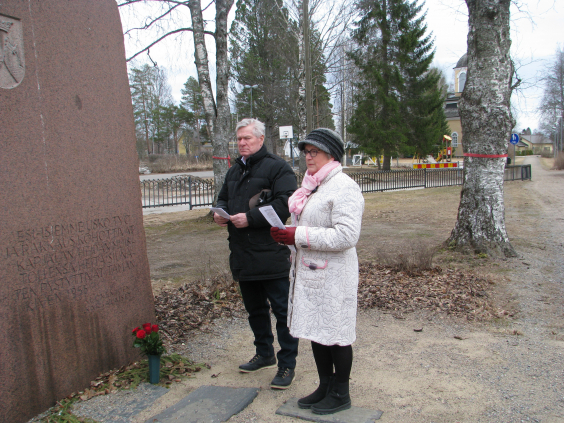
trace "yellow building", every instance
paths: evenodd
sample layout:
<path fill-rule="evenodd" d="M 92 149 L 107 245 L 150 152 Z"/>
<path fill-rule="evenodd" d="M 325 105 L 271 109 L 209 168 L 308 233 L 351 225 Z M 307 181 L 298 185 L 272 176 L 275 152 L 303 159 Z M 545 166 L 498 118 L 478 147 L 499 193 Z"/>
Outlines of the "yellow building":
<path fill-rule="evenodd" d="M 463 153 L 462 146 L 463 137 L 462 130 L 458 108 L 458 102 L 460 98 L 466 82 L 467 72 L 467 54 L 464 54 L 457 63 L 454 69 L 454 93 L 448 93 L 445 102 L 445 115 L 452 139 L 453 157 L 462 157 Z"/>
<path fill-rule="evenodd" d="M 553 142 L 542 134 L 519 134 L 520 139 L 518 144 L 516 146 L 516 152 L 522 151 L 529 150 L 533 152 L 533 154 L 543 154 L 549 156 L 553 156 Z"/>
<path fill-rule="evenodd" d="M 186 147 L 184 142 L 185 136 L 185 134 L 182 134 L 178 141 L 177 150 L 179 155 L 187 155 Z"/>

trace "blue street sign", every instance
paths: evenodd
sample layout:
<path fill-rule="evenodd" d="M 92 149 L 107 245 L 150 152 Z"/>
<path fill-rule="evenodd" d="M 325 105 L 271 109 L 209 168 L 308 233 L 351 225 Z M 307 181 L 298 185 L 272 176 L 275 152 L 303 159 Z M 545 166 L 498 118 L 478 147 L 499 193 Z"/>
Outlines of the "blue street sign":
<path fill-rule="evenodd" d="M 519 135 L 514 133 L 511 136 L 510 143 L 514 145 L 518 144 L 519 140 Z"/>

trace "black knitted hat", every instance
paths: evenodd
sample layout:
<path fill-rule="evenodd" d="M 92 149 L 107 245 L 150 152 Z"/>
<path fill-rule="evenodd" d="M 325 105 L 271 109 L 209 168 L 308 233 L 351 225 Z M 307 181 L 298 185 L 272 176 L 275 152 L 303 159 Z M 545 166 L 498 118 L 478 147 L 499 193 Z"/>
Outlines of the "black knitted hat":
<path fill-rule="evenodd" d="M 308 134 L 304 140 L 298 143 L 298 148 L 303 151 L 306 144 L 314 145 L 323 151 L 329 154 L 337 161 L 341 162 L 342 159 L 345 152 L 344 148 L 344 144 L 339 134 L 334 131 L 327 128 L 317 128 Z"/>

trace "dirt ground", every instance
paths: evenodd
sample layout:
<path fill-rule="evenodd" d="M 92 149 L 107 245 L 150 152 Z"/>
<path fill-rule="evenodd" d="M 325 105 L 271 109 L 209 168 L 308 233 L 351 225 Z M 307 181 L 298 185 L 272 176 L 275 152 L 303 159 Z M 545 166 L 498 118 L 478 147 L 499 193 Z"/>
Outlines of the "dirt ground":
<path fill-rule="evenodd" d="M 465 258 L 443 250 L 434 261 L 443 268 L 466 268 L 487 276 L 493 282 L 491 295 L 499 308 L 511 311 L 512 316 L 487 322 L 473 322 L 436 315 L 431 309 L 398 316 L 379 309 L 359 312 L 351 382 L 352 405 L 384 411 L 381 422 L 564 422 L 564 256 L 564 171 L 549 170 L 551 163 L 537 157 L 529 157 L 524 162 L 532 164 L 533 181 L 505 183 L 506 226 L 511 241 L 518 254 L 517 258 L 494 261 L 487 258 Z M 176 351 L 211 364 L 211 369 L 198 373 L 197 377 L 174 385 L 168 393 L 134 420 L 142 423 L 202 385 L 262 388 L 254 402 L 228 422 L 290 422 L 299 420 L 275 415 L 275 411 L 288 398 L 305 396 L 315 389 L 317 378 L 309 341 L 301 341 L 294 383 L 287 391 L 275 391 L 268 388 L 276 370 L 264 370 L 255 374 L 242 374 L 237 371 L 238 365 L 249 360 L 254 353 L 252 334 L 244 317 L 218 321 L 208 329 L 212 332 L 198 334 Z M 456 219 L 460 187 L 365 194 L 366 206 L 361 237 L 357 247 L 361 261 L 376 261 L 383 256 L 412 251 L 425 245 L 439 245 L 448 238 Z M 184 282 L 204 279 L 219 273 L 229 277 L 227 262 L 228 250 L 225 229 L 205 220 L 205 209 L 185 212 L 147 215 L 145 221 L 149 260 L 155 293 L 167 286 L 176 286 Z"/>

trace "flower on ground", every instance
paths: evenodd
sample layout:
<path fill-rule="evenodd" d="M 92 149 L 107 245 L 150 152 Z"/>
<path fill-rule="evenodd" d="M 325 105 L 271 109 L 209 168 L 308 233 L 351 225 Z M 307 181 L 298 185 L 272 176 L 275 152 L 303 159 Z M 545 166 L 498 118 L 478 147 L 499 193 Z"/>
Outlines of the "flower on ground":
<path fill-rule="evenodd" d="M 158 332 L 159 328 L 158 329 L 158 325 L 154 324 L 153 326 L 152 324 L 152 331 L 154 332 Z"/>

